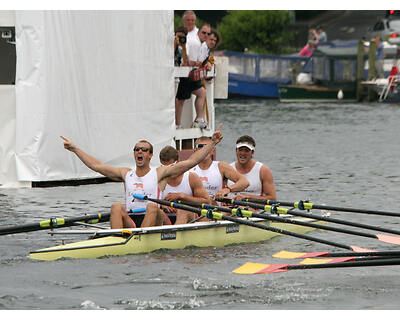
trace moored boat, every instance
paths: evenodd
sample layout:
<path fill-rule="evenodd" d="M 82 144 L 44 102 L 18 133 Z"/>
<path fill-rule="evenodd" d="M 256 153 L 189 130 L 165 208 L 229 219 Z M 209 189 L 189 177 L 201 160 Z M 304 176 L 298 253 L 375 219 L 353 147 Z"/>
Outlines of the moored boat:
<path fill-rule="evenodd" d="M 354 88 L 343 89 L 339 88 L 331 88 L 323 86 L 313 85 L 307 85 L 295 84 L 293 85 L 279 85 L 279 89 L 280 102 L 329 102 L 337 100 L 350 101 L 357 101 L 356 89 Z"/>
<path fill-rule="evenodd" d="M 172 225 L 156 227 L 128 229 L 113 229 L 96 231 L 86 230 L 73 232 L 58 232 L 58 234 L 69 234 L 73 233 L 86 234 L 94 234 L 94 238 L 87 240 L 61 245 L 33 251 L 29 255 L 31 259 L 42 260 L 56 260 L 62 258 L 97 258 L 105 256 L 116 256 L 151 252 L 160 249 L 181 249 L 192 246 L 199 247 L 221 247 L 232 244 L 265 241 L 279 235 L 278 233 L 228 221 L 221 221 L 202 222 L 180 225 Z M 252 218 L 248 219 L 244 218 L 245 221 L 251 221 L 261 224 L 301 234 L 314 230 L 315 228 L 279 222 L 273 222 L 258 218 Z M 302 221 L 323 224 L 324 222 L 308 218 L 293 218 L 297 220 Z"/>

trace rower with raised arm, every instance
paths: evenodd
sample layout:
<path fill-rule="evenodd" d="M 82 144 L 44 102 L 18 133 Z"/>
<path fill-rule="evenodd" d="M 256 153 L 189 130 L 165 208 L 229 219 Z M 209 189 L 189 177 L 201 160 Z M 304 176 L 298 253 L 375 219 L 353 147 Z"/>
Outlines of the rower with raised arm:
<path fill-rule="evenodd" d="M 198 175 L 189 171 L 187 171 L 179 175 L 172 177 L 167 180 L 164 188 L 161 192 L 161 199 L 173 202 L 171 201 L 181 200 L 185 201 L 210 204 L 210 200 L 209 196 Z M 196 213 L 190 211 L 178 209 L 169 206 L 162 208 L 169 213 L 176 213 L 176 219 L 175 224 L 183 224 L 195 220 L 197 217 Z M 165 146 L 160 152 L 160 162 L 165 166 L 174 166 L 178 161 L 178 152 L 173 146 Z"/>
<path fill-rule="evenodd" d="M 248 180 L 241 174 L 235 170 L 227 163 L 223 161 L 214 161 L 213 158 L 215 154 L 215 149 L 210 153 L 201 162 L 190 170 L 199 176 L 211 199 L 223 197 L 232 192 L 239 192 L 245 190 L 249 185 Z M 210 137 L 202 136 L 195 141 L 195 148 L 198 150 L 210 143 L 211 139 Z M 228 180 L 234 181 L 229 187 L 227 184 Z"/>
<path fill-rule="evenodd" d="M 62 136 L 61 137 L 64 141 L 64 148 L 76 154 L 81 161 L 90 169 L 103 175 L 111 179 L 124 182 L 125 192 L 125 204 L 119 203 L 112 203 L 111 210 L 110 224 L 111 228 L 135 228 L 135 224 L 128 214 L 133 209 L 142 208 L 146 208 L 145 216 L 140 227 L 158 226 L 163 224 L 163 214 L 159 206 L 151 202 L 135 199 L 132 194 L 139 194 L 146 195 L 150 197 L 159 198 L 159 190 L 164 190 L 166 182 L 170 177 L 178 176 L 196 165 L 206 157 L 223 138 L 221 131 L 222 123 L 214 133 L 210 142 L 206 147 L 193 153 L 188 159 L 180 162 L 173 166 L 164 166 L 156 168 L 150 168 L 150 161 L 153 155 L 153 147 L 148 141 L 142 140 L 137 143 L 134 148 L 134 157 L 136 164 L 136 169 L 124 167 L 113 167 L 104 163 L 83 151 L 70 140 Z"/>
<path fill-rule="evenodd" d="M 260 162 L 253 159 L 256 144 L 254 139 L 247 135 L 245 135 L 238 138 L 236 142 L 236 151 L 237 161 L 231 163 L 230 165 L 238 172 L 246 177 L 250 184 L 246 189 L 235 196 L 235 199 L 239 200 L 244 197 L 249 198 L 276 200 L 276 192 L 272 173 L 269 167 Z M 232 187 L 233 182 L 228 180 L 228 186 Z"/>

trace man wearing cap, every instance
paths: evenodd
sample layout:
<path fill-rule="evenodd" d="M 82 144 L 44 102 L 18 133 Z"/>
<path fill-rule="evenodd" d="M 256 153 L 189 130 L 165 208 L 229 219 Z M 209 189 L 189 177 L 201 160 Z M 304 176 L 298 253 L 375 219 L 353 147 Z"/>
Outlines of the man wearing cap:
<path fill-rule="evenodd" d="M 237 161 L 230 164 L 234 169 L 247 178 L 250 184 L 246 189 L 235 196 L 236 199 L 240 199 L 244 197 L 251 198 L 259 198 L 272 200 L 276 200 L 276 193 L 272 173 L 269 167 L 253 159 L 256 144 L 254 139 L 247 135 L 245 135 L 238 138 L 236 142 L 236 151 Z M 233 183 L 228 180 L 228 187 Z"/>

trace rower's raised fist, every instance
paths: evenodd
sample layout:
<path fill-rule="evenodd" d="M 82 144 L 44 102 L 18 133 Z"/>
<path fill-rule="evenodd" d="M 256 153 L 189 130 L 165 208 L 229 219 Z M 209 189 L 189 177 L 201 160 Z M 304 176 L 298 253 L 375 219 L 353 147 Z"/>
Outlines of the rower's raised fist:
<path fill-rule="evenodd" d="M 223 136 L 220 130 L 221 130 L 223 124 L 219 124 L 217 129 L 212 136 L 212 141 L 216 143 L 214 144 L 218 144 L 223 138 Z"/>
<path fill-rule="evenodd" d="M 73 152 L 76 147 L 74 143 L 70 140 L 63 136 L 59 136 L 64 140 L 64 148 L 68 150 Z"/>

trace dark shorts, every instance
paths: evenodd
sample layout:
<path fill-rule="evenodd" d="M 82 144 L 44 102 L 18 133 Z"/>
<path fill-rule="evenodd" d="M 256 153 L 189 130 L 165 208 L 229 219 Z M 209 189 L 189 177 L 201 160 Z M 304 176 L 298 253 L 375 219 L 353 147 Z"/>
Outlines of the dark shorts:
<path fill-rule="evenodd" d="M 201 80 L 195 81 L 191 81 L 187 78 L 180 78 L 180 82 L 179 83 L 177 92 L 176 97 L 179 100 L 185 100 L 190 99 L 192 92 L 202 87 Z"/>

